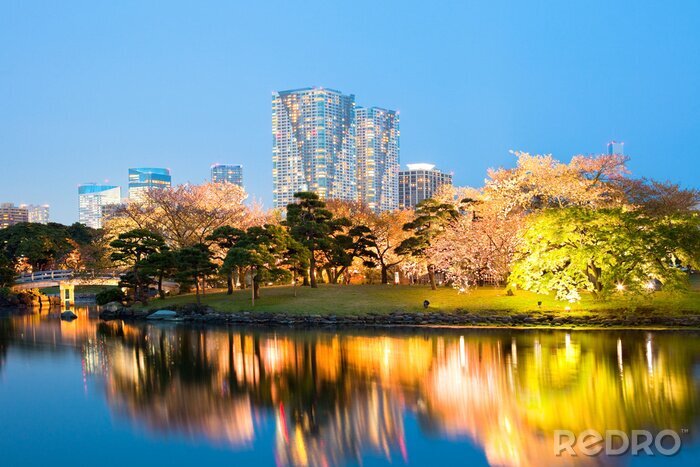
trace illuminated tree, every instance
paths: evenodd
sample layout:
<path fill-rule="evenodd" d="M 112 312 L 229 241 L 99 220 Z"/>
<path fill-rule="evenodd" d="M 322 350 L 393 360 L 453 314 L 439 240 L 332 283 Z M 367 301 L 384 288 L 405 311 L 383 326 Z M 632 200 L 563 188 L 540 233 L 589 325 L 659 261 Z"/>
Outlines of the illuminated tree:
<path fill-rule="evenodd" d="M 374 255 L 375 259 L 381 270 L 381 283 L 386 284 L 389 282 L 388 273 L 391 269 L 399 265 L 405 260 L 405 256 L 397 254 L 395 250 L 402 242 L 411 236 L 411 232 L 404 230 L 403 226 L 411 221 L 413 215 L 412 211 L 406 210 L 388 211 L 370 215 L 367 219 L 367 226 L 372 237 L 371 241 L 369 245 L 369 249 Z"/>
<path fill-rule="evenodd" d="M 554 291 L 559 300 L 579 300 L 581 291 L 588 291 L 599 297 L 607 296 L 619 289 L 635 293 L 654 288 L 657 280 L 668 290 L 686 286 L 687 276 L 679 266 L 700 267 L 700 219 L 696 213 L 659 217 L 649 216 L 642 211 L 630 211 L 619 208 L 607 209 L 566 208 L 546 210 L 530 218 L 513 267 L 511 281 L 520 288 L 544 294 Z"/>
<path fill-rule="evenodd" d="M 218 228 L 224 226 L 239 226 L 244 228 L 259 220 L 260 212 L 246 207 L 243 203 L 247 196 L 244 190 L 235 184 L 225 183 L 206 183 L 201 185 L 182 185 L 166 189 L 154 189 L 145 192 L 142 200 L 130 202 L 119 210 L 114 220 L 108 223 L 108 227 L 119 228 L 142 228 L 159 233 L 170 247 L 175 249 L 202 243 Z"/>

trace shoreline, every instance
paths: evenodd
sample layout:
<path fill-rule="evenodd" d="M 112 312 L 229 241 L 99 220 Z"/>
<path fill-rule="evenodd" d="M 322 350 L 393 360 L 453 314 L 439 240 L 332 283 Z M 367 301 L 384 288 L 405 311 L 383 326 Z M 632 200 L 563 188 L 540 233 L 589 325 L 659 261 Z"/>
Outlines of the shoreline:
<path fill-rule="evenodd" d="M 649 315 L 616 315 L 598 312 L 594 312 L 589 316 L 564 316 L 550 312 L 515 312 L 509 315 L 498 311 L 491 314 L 460 312 L 392 312 L 387 314 L 369 313 L 358 315 L 303 315 L 280 312 L 219 312 L 210 307 L 193 305 L 167 308 L 178 314 L 167 317 L 149 316 L 163 308 L 143 310 L 124 307 L 103 309 L 99 314 L 100 319 L 107 321 L 118 319 L 127 321 L 170 322 L 188 325 L 228 325 L 250 327 L 313 329 L 422 327 L 431 328 L 485 328 L 590 330 L 597 329 L 659 330 L 700 330 L 700 315 L 693 314 L 669 316 Z"/>

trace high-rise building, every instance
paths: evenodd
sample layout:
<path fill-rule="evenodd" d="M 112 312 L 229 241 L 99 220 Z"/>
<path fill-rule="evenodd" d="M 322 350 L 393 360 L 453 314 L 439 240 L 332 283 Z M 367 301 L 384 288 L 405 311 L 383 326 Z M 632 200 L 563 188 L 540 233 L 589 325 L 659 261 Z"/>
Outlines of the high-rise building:
<path fill-rule="evenodd" d="M 217 164 L 211 165 L 211 181 L 217 183 L 231 183 L 243 187 L 243 170 L 241 165 Z"/>
<path fill-rule="evenodd" d="M 29 222 L 27 209 L 13 204 L 14 203 L 0 203 L 0 228 L 5 228 L 16 224 Z"/>
<path fill-rule="evenodd" d="M 368 108 L 358 107 L 355 112 L 356 118 L 357 185 L 358 199 L 375 211 L 395 210 L 398 206 L 399 136 L 399 116 L 397 112 L 374 107 Z"/>
<path fill-rule="evenodd" d="M 273 93 L 272 104 L 273 169 L 273 203 L 275 207 L 282 208 L 294 201 L 293 194 L 300 191 L 313 191 L 323 199 L 330 198 L 349 200 L 357 200 L 357 174 L 354 115 L 355 95 L 345 95 L 338 91 L 324 88 L 304 88 Z"/>
<path fill-rule="evenodd" d="M 436 169 L 433 164 L 417 163 L 419 164 L 407 164 L 408 170 L 399 172 L 399 207 L 403 209 L 415 207 L 420 202 L 433 196 L 441 186 L 452 184 L 452 174 L 444 173 Z"/>
<path fill-rule="evenodd" d="M 106 206 L 115 205 L 121 203 L 121 188 L 117 186 L 105 185 L 100 185 L 93 183 L 79 185 L 78 191 L 79 195 L 79 222 L 93 228 L 102 228 L 103 212 Z"/>
<path fill-rule="evenodd" d="M 171 187 L 171 174 L 169 169 L 163 168 L 129 168 L 128 197 L 133 200 L 138 200 L 142 198 L 144 192 L 153 189 L 162 189 Z"/>
<path fill-rule="evenodd" d="M 27 209 L 28 213 L 28 222 L 32 223 L 36 223 L 47 224 L 49 221 L 49 205 L 31 205 L 23 204 L 19 206 L 22 208 Z"/>
<path fill-rule="evenodd" d="M 612 141 L 607 144 L 607 151 L 608 155 L 624 155 L 624 142 L 623 142 Z"/>

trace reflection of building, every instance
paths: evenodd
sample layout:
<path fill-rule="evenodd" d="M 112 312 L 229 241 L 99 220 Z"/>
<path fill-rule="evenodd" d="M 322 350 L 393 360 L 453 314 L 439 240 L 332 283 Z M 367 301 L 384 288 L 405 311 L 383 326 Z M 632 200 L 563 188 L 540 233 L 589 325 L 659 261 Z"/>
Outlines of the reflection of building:
<path fill-rule="evenodd" d="M 28 221 L 32 223 L 36 223 L 47 224 L 49 221 L 49 205 L 28 205 L 24 204 L 19 207 L 27 209 L 28 213 Z"/>
<path fill-rule="evenodd" d="M 612 141 L 607 144 L 607 154 L 610 155 L 624 155 L 624 142 L 623 142 Z"/>
<path fill-rule="evenodd" d="M 80 185 L 78 189 L 79 197 L 79 222 L 93 228 L 102 228 L 103 208 L 108 205 L 119 204 L 121 200 L 121 188 L 117 186 L 107 185 L 100 185 L 92 183 Z"/>
<path fill-rule="evenodd" d="M 444 173 L 435 168 L 435 165 L 421 163 L 419 164 L 407 164 L 408 170 L 399 172 L 399 207 L 403 209 L 412 208 L 422 201 L 431 198 L 441 186 L 452 184 L 452 174 Z"/>
<path fill-rule="evenodd" d="M 358 199 L 374 211 L 396 210 L 398 206 L 399 139 L 399 116 L 397 112 L 374 107 L 369 108 L 357 108 L 356 117 L 357 179 Z"/>
<path fill-rule="evenodd" d="M 162 189 L 171 187 L 171 177 L 170 170 L 165 168 L 129 168 L 128 197 L 133 200 L 141 200 L 144 192 L 153 189 Z"/>
<path fill-rule="evenodd" d="M 217 164 L 211 165 L 211 181 L 217 183 L 231 183 L 243 187 L 243 170 L 241 165 Z"/>
<path fill-rule="evenodd" d="M 317 193 L 322 199 L 331 198 L 355 201 L 357 196 L 354 111 L 355 101 L 354 95 L 346 95 L 334 90 L 322 88 L 305 88 L 274 93 L 272 100 L 273 165 L 273 207 L 282 208 L 294 201 L 294 192 L 311 191 Z"/>
<path fill-rule="evenodd" d="M 28 210 L 25 208 L 16 206 L 11 203 L 2 203 L 0 206 L 0 228 L 5 228 L 19 223 L 28 222 Z"/>

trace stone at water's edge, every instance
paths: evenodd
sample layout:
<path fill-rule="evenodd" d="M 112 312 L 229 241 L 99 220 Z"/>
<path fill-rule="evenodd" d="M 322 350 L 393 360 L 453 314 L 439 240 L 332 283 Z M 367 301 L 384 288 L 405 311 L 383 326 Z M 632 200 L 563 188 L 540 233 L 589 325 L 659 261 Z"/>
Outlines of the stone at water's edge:
<path fill-rule="evenodd" d="M 101 307 L 102 311 L 112 312 L 116 312 L 123 308 L 123 305 L 118 302 L 114 301 L 106 304 Z"/>
<path fill-rule="evenodd" d="M 78 316 L 73 312 L 69 310 L 62 312 L 60 316 L 62 320 L 66 320 L 71 321 L 75 319 L 77 319 Z"/>
<path fill-rule="evenodd" d="M 166 320 L 176 318 L 178 317 L 178 313 L 174 311 L 170 310 L 159 310 L 147 316 L 147 319 L 152 320 Z"/>

